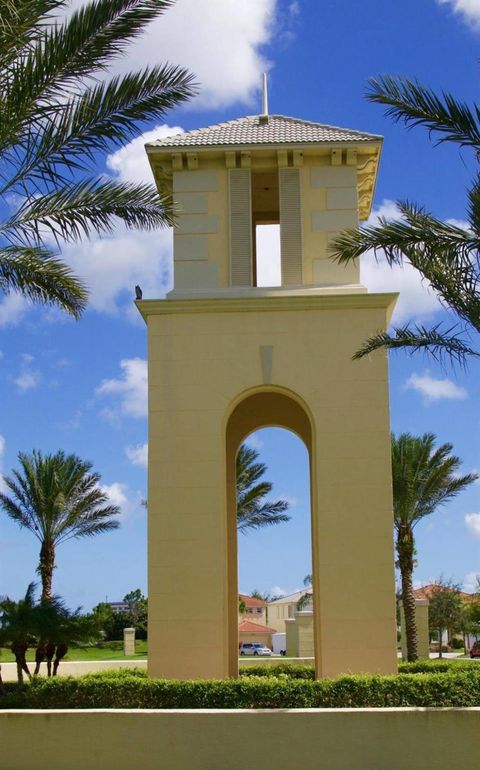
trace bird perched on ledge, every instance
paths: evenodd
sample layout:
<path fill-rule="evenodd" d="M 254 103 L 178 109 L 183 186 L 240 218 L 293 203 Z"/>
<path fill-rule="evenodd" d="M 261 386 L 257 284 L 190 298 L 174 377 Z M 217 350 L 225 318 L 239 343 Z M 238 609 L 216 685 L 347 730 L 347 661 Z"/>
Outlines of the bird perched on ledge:
<path fill-rule="evenodd" d="M 143 295 L 143 293 L 141 287 L 138 285 L 136 285 L 135 288 L 135 299 L 137 300 L 141 300 Z"/>

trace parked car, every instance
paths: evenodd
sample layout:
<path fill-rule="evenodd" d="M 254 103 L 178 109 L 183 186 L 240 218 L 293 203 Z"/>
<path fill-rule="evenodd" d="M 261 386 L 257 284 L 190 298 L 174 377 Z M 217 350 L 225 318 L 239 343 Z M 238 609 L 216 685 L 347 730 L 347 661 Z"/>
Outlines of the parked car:
<path fill-rule="evenodd" d="M 268 656 L 270 656 L 272 653 L 271 649 L 267 647 L 260 643 L 241 643 L 239 649 L 240 655 Z"/>
<path fill-rule="evenodd" d="M 473 645 L 470 650 L 470 658 L 480 658 L 480 641 L 476 641 Z"/>

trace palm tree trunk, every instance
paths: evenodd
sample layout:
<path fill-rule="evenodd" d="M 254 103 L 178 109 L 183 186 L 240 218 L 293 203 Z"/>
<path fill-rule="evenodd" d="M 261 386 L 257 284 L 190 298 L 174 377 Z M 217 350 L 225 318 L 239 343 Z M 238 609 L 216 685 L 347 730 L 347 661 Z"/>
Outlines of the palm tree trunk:
<path fill-rule="evenodd" d="M 36 666 L 33 674 L 38 675 L 40 671 L 41 663 L 45 660 L 46 654 L 45 642 L 42 640 L 40 640 L 36 647 L 35 658 Z"/>
<path fill-rule="evenodd" d="M 6 691 L 4 686 L 2 677 L 1 672 L 1 665 L 0 667 L 0 694 L 4 695 Z"/>
<path fill-rule="evenodd" d="M 42 591 L 41 600 L 51 601 L 52 597 L 52 580 L 55 558 L 55 547 L 52 541 L 44 540 L 42 543 L 40 554 L 39 571 L 42 583 Z"/>
<path fill-rule="evenodd" d="M 50 641 L 46 644 L 45 653 L 47 664 L 47 672 L 49 678 L 52 674 L 52 661 L 54 657 L 55 653 L 56 646 L 54 642 Z"/>
<path fill-rule="evenodd" d="M 68 646 L 64 643 L 57 644 L 56 655 L 53 666 L 53 676 L 56 676 L 60 662 L 65 656 L 68 651 Z"/>
<path fill-rule="evenodd" d="M 397 531 L 397 544 L 398 563 L 401 575 L 402 595 L 402 601 L 404 613 L 407 656 L 408 662 L 418 660 L 418 649 L 416 619 L 415 608 L 415 599 L 413 591 L 413 556 L 414 552 L 413 541 L 413 535 L 409 527 Z"/>

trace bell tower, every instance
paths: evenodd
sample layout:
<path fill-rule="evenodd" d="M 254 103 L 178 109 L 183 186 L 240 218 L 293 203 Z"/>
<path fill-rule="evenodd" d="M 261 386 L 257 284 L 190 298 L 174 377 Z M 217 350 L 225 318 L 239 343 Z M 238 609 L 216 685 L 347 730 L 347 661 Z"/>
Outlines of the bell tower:
<path fill-rule="evenodd" d="M 149 671 L 152 676 L 179 678 L 219 678 L 238 675 L 238 604 L 235 479 L 235 456 L 242 441 L 256 428 L 275 425 L 295 431 L 304 440 L 310 455 L 315 653 L 317 677 L 335 676 L 347 672 L 396 672 L 396 639 L 387 360 L 382 351 L 357 362 L 351 357 L 365 339 L 387 326 L 397 295 L 371 294 L 361 285 L 358 265 L 341 266 L 329 259 L 328 243 L 335 234 L 369 216 L 382 143 L 380 136 L 268 113 L 265 91 L 262 113 L 150 142 L 146 148 L 158 188 L 172 194 L 178 215 L 174 235 L 174 287 L 165 299 L 145 299 L 136 303 L 148 326 L 149 392 L 148 514 L 149 518 Z M 279 224 L 281 286 L 257 286 L 257 226 Z"/>

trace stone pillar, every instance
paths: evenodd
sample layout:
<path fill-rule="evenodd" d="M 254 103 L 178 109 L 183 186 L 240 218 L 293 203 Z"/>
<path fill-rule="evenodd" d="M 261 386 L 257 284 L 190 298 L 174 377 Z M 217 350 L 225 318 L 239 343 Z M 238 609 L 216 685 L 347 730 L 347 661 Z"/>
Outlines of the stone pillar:
<path fill-rule="evenodd" d="M 123 634 L 124 638 L 124 656 L 130 656 L 135 654 L 135 628 L 124 628 Z"/>
<path fill-rule="evenodd" d="M 415 614 L 417 630 L 417 646 L 419 658 L 429 658 L 429 620 L 428 609 L 429 603 L 427 599 L 415 599 Z M 405 629 L 405 622 L 403 606 L 400 601 L 401 635 L 401 642 L 402 656 L 403 660 L 407 660 L 406 638 Z"/>
<path fill-rule="evenodd" d="M 314 642 L 313 611 L 306 610 L 297 612 L 295 619 L 285 619 L 286 633 L 286 652 L 289 657 L 306 658 L 314 658 Z"/>

